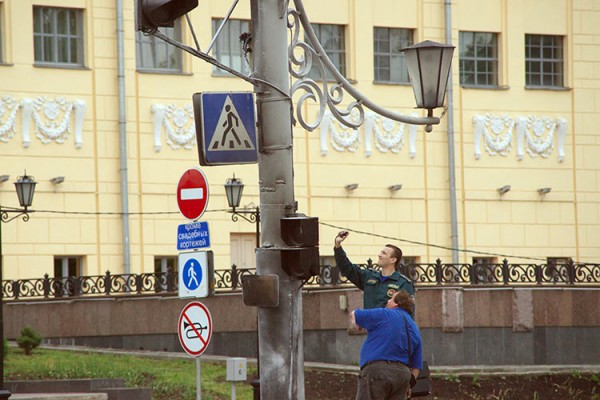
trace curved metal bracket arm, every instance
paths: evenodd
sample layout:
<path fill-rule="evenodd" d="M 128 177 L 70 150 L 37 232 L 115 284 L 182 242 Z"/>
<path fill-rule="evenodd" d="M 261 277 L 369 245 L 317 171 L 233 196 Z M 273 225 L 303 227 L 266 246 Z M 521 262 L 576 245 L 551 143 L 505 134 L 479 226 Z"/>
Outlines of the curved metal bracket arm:
<path fill-rule="evenodd" d="M 234 208 L 228 212 L 232 214 L 231 218 L 233 222 L 237 222 L 239 217 L 240 217 L 248 222 L 253 223 L 260 223 L 260 210 L 257 206 L 256 210 L 247 210 L 245 209 L 241 210 L 237 210 Z"/>
<path fill-rule="evenodd" d="M 313 54 L 322 65 L 317 65 L 321 71 L 323 80 L 323 94 L 327 95 L 326 102 L 332 113 L 343 124 L 352 128 L 358 128 L 364 121 L 363 105 L 376 113 L 395 121 L 416 125 L 435 125 L 440 123 L 440 119 L 436 117 L 419 117 L 400 114 L 385 109 L 371 101 L 354 88 L 346 78 L 338 71 L 329 58 L 319 42 L 307 16 L 301 0 L 294 0 L 296 10 L 290 10 L 290 15 L 294 18 L 298 18 L 304 30 L 312 49 L 298 40 L 299 35 L 296 29 L 290 51 L 290 62 L 297 65 L 302 65 L 300 74 L 293 70 L 290 63 L 290 73 L 300 80 L 294 87 L 292 91 L 299 89 L 310 90 L 317 90 L 321 95 L 321 90 L 317 88 L 317 84 L 311 79 L 307 78 L 312 62 L 303 59 L 299 60 L 293 55 L 294 47 L 300 47 L 310 58 Z M 341 102 L 341 87 L 357 101 L 349 106 L 346 111 L 340 111 L 334 107 Z M 323 116 L 323 109 L 321 109 L 316 124 L 308 124 L 299 116 L 300 123 L 308 130 L 315 130 Z M 336 84 L 328 90 L 323 67 L 336 78 Z M 348 120 L 353 109 L 357 110 L 360 115 L 358 122 Z M 301 99 L 300 103 L 309 98 L 315 101 L 315 97 L 313 93 L 304 95 Z M 290 28 L 294 27 L 290 21 Z M 328 96 L 334 95 L 333 99 Z"/>
<path fill-rule="evenodd" d="M 6 223 L 11 221 L 17 218 L 22 216 L 23 221 L 27 222 L 29 219 L 29 213 L 30 211 L 25 208 L 26 209 L 4 209 L 0 208 L 0 222 Z M 10 217 L 9 218 L 9 213 L 15 213 L 17 214 Z"/>

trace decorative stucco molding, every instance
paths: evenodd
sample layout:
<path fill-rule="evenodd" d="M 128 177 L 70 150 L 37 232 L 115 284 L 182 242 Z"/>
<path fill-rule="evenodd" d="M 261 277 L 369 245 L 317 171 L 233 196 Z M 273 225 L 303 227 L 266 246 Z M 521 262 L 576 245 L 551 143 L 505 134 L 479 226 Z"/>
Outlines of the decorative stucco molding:
<path fill-rule="evenodd" d="M 0 141 L 7 142 L 16 134 L 17 111 L 21 110 L 21 126 L 23 147 L 28 148 L 31 143 L 31 121 L 33 120 L 36 135 L 42 143 L 47 144 L 53 141 L 60 144 L 64 143 L 71 132 L 70 125 L 71 115 L 75 110 L 75 147 L 79 149 L 83 142 L 82 135 L 85 110 L 85 102 L 81 100 L 70 101 L 60 95 L 53 99 L 42 96 L 38 96 L 34 98 L 25 98 L 19 101 L 10 96 L 6 95 L 0 99 Z"/>
<path fill-rule="evenodd" d="M 474 132 L 474 156 L 477 161 L 481 156 L 481 142 L 483 141 L 486 152 L 492 156 L 498 155 L 507 156 L 512 149 L 513 133 L 516 126 L 515 138 L 517 159 L 522 161 L 525 151 L 533 158 L 537 157 L 548 158 L 554 149 L 554 138 L 555 136 L 559 163 L 564 161 L 565 151 L 566 119 L 562 118 L 554 119 L 548 117 L 522 116 L 512 118 L 505 115 L 499 115 L 486 114 L 473 116 Z"/>
<path fill-rule="evenodd" d="M 483 116 L 479 115 L 474 116 L 473 121 L 475 126 L 474 135 L 475 159 L 479 159 L 481 155 L 481 150 L 480 148 L 482 136 L 483 136 L 484 148 L 491 156 L 499 155 L 506 156 L 510 150 L 512 145 L 512 134 L 515 123 L 513 119 L 505 115 L 495 116 L 487 114 Z"/>
<path fill-rule="evenodd" d="M 151 110 L 153 114 L 154 148 L 154 152 L 160 152 L 162 148 L 161 135 L 164 126 L 165 134 L 165 141 L 172 149 L 176 150 L 180 148 L 191 149 L 196 143 L 196 134 L 193 107 L 189 104 L 182 107 L 178 107 L 173 104 L 163 105 L 165 104 L 153 104 Z"/>
<path fill-rule="evenodd" d="M 3 95 L 5 96 L 0 97 L 0 141 L 4 142 L 8 142 L 16 133 L 16 117 L 20 107 L 20 103 L 16 101 L 13 97 L 8 95 Z"/>
<path fill-rule="evenodd" d="M 364 153 L 366 157 L 371 157 L 373 150 L 373 143 L 380 152 L 385 153 L 389 151 L 393 153 L 398 153 L 403 148 L 406 141 L 405 132 L 407 124 L 399 123 L 378 115 L 372 112 L 366 112 L 362 129 L 362 135 L 364 142 Z M 326 110 L 320 125 L 320 134 L 321 156 L 327 156 L 329 143 L 337 151 L 341 152 L 345 151 L 354 152 L 358 149 L 361 142 L 361 131 L 358 129 L 349 128 L 340 124 L 332 115 L 329 111 Z M 417 127 L 413 125 L 409 125 L 408 131 L 409 153 L 412 158 L 416 155 L 416 137 Z"/>
<path fill-rule="evenodd" d="M 33 101 L 33 110 L 32 114 L 35 125 L 36 135 L 44 145 L 54 141 L 62 144 L 70 133 L 70 123 L 71 113 L 73 109 L 73 103 L 63 97 L 57 97 L 54 99 L 49 99 L 44 96 L 38 96 Z"/>
<path fill-rule="evenodd" d="M 320 125 L 320 131 L 321 155 L 326 156 L 328 149 L 328 139 L 331 139 L 331 146 L 336 150 L 340 152 L 346 151 L 355 152 L 360 144 L 360 134 L 358 129 L 349 128 L 340 124 L 333 116 L 330 111 L 326 110 Z M 350 117 L 351 121 L 353 117 L 351 113 Z"/>

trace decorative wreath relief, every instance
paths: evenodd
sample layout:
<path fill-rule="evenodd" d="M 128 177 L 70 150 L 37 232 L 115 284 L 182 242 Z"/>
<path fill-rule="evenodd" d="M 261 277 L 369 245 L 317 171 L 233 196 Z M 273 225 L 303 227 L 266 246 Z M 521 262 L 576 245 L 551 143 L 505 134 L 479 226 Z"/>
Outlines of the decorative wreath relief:
<path fill-rule="evenodd" d="M 332 113 L 327 110 L 324 114 L 321 124 L 321 155 L 324 156 L 327 154 L 327 140 L 330 136 L 332 148 L 340 152 L 346 151 L 355 152 L 360 144 L 360 134 L 358 129 L 354 129 L 343 126 L 333 117 Z M 356 118 L 352 112 L 350 119 Z"/>
<path fill-rule="evenodd" d="M 556 121 L 547 117 L 537 118 L 530 115 L 527 120 L 527 128 L 525 131 L 525 136 L 528 154 L 534 158 L 538 155 L 546 159 L 552 153 L 553 147 L 553 139 L 557 125 Z"/>
<path fill-rule="evenodd" d="M 566 120 L 562 118 L 555 119 L 547 117 L 523 116 L 512 118 L 505 115 L 496 116 L 489 114 L 483 115 L 477 115 L 473 116 L 474 130 L 474 142 L 475 158 L 479 159 L 481 154 L 480 145 L 483 136 L 485 150 L 492 156 L 499 155 L 506 156 L 512 147 L 513 131 L 516 125 L 516 151 L 517 159 L 522 160 L 525 150 L 533 158 L 540 156 L 547 159 L 552 153 L 554 146 L 554 138 L 556 137 L 558 152 L 558 162 L 564 161 L 565 151 Z"/>
<path fill-rule="evenodd" d="M 35 123 L 36 136 L 45 144 L 55 141 L 58 143 L 63 143 L 70 133 L 70 119 L 73 108 L 73 103 L 61 96 L 54 99 L 49 99 L 44 96 L 37 96 L 33 102 L 33 111 L 32 115 Z"/>
<path fill-rule="evenodd" d="M 0 97 L 0 141 L 7 142 L 15 135 L 16 131 L 16 116 L 19 109 L 20 105 L 13 97 L 8 95 L 3 95 L 5 96 Z"/>
<path fill-rule="evenodd" d="M 506 156 L 511 149 L 513 130 L 515 123 L 513 119 L 505 115 L 497 116 L 488 116 L 488 122 L 484 124 L 484 135 L 485 149 L 490 155 L 494 156 L 499 153 L 502 156 Z"/>
<path fill-rule="evenodd" d="M 394 153 L 398 153 L 404 145 L 405 140 L 404 137 L 405 124 L 396 122 L 378 115 L 375 118 L 375 123 L 373 126 L 376 147 L 383 153 L 387 152 L 388 150 Z"/>
<path fill-rule="evenodd" d="M 160 137 L 163 126 L 166 133 L 166 142 L 172 149 L 176 150 L 182 147 L 189 150 L 196 144 L 196 136 L 193 107 L 189 104 L 182 107 L 178 107 L 173 104 L 166 105 L 160 104 L 154 104 L 151 109 L 154 114 L 154 150 L 158 152 L 162 147 Z"/>
<path fill-rule="evenodd" d="M 500 155 L 507 156 L 510 151 L 512 144 L 513 131 L 515 124 L 515 120 L 505 115 L 495 116 L 487 114 L 484 116 L 476 116 L 473 118 L 475 126 L 475 158 L 479 160 L 481 152 L 479 148 L 482 134 L 486 152 L 492 156 Z"/>

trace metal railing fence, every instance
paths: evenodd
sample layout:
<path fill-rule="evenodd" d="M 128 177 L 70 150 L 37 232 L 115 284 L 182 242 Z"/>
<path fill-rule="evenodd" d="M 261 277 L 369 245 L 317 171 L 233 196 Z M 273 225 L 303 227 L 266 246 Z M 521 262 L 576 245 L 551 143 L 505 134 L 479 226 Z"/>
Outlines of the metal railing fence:
<path fill-rule="evenodd" d="M 439 258 L 435 263 L 402 265 L 399 270 L 418 286 L 469 286 L 473 285 L 500 286 L 600 286 L 600 264 L 585 264 L 570 262 L 563 264 L 511 264 L 506 259 L 500 264 L 456 264 L 442 263 Z M 178 294 L 178 276 L 176 271 L 170 270 L 166 273 L 112 274 L 109 270 L 103 275 L 90 276 L 50 277 L 47 273 L 43 278 L 35 279 L 3 280 L 2 285 L 4 300 L 41 299 L 55 299 L 64 297 L 91 296 L 148 295 L 174 296 Z M 214 270 L 214 293 L 221 293 L 242 290 L 242 276 L 256 274 L 255 268 L 238 268 L 234 265 L 229 269 Z M 305 289 L 324 290 L 332 288 L 351 287 L 352 285 L 339 271 L 336 266 L 322 265 L 320 275 L 312 277 L 304 285 Z M 378 267 L 369 260 L 366 264 L 360 264 L 361 267 Z"/>

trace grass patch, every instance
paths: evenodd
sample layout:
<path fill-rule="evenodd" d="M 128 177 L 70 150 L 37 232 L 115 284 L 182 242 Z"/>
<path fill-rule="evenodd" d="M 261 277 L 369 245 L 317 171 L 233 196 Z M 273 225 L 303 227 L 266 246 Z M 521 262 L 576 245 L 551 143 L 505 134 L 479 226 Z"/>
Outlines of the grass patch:
<path fill-rule="evenodd" d="M 163 359 L 115 354 L 105 354 L 93 352 L 78 352 L 47 349 L 36 349 L 30 357 L 15 349 L 11 347 L 5 361 L 5 374 L 7 380 L 62 379 L 103 378 L 120 378 L 125 380 L 127 387 L 148 387 L 153 390 L 153 400 L 185 400 L 196 397 L 196 368 L 194 359 Z M 201 361 L 201 389 L 203 397 L 223 400 L 231 398 L 231 383 L 225 381 L 227 367 L 221 363 Z M 252 399 L 252 386 L 243 382 L 238 382 L 236 389 L 237 399 Z M 248 376 L 252 377 L 256 372 L 255 366 L 248 366 Z"/>

